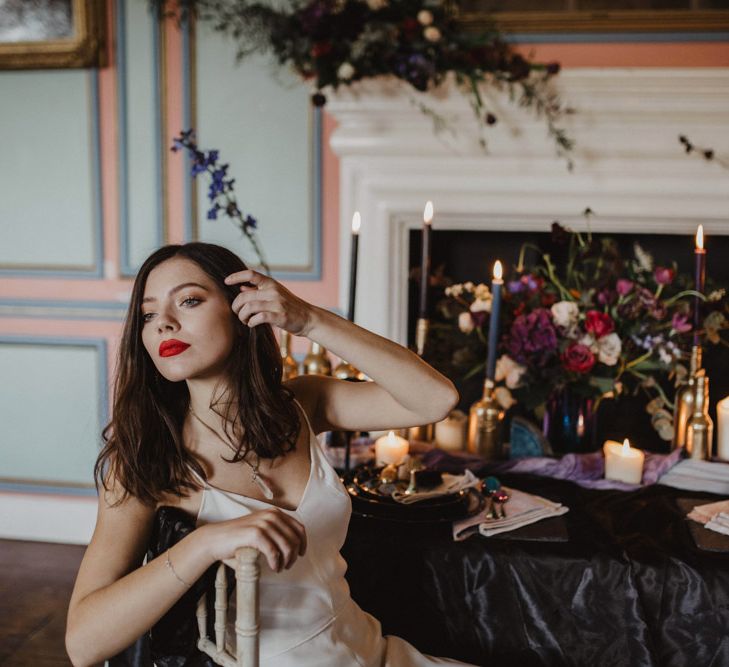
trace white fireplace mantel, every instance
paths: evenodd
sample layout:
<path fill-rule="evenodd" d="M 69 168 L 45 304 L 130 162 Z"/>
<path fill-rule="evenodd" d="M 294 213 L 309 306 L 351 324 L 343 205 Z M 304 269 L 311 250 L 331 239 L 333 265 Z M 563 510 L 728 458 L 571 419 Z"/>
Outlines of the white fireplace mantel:
<path fill-rule="evenodd" d="M 563 123 L 576 142 L 574 171 L 569 172 L 563 159 L 558 158 L 544 122 L 486 91 L 489 106 L 501 120 L 487 132 L 488 153 L 478 146 L 475 121 L 466 99 L 455 90 L 440 91 L 437 96 L 416 94 L 395 80 L 374 81 L 331 96 L 326 108 L 339 123 L 330 143 L 340 160 L 340 266 L 348 266 L 351 214 L 358 209 L 362 216 L 356 311 L 357 323 L 401 343 L 406 343 L 408 231 L 421 225 L 423 207 L 428 198 L 435 203 L 434 229 L 547 231 L 553 219 L 578 229 L 584 226 L 582 211 L 589 206 L 595 213 L 592 226 L 597 231 L 693 234 L 701 222 L 707 234 L 729 234 L 729 168 L 683 152 L 677 136 L 685 133 L 695 145 L 712 147 L 719 156 L 729 156 L 729 68 L 683 69 L 645 69 L 576 69 L 561 72 L 557 86 L 566 104 L 575 110 Z M 458 133 L 434 135 L 432 122 L 412 102 L 416 97 L 453 122 Z M 348 297 L 348 274 L 340 272 L 340 305 L 345 311 Z"/>

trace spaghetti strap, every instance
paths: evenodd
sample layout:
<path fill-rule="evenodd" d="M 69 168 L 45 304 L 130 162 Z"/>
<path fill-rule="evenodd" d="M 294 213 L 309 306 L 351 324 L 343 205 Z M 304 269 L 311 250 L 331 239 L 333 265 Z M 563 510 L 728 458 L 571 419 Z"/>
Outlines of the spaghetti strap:
<path fill-rule="evenodd" d="M 298 400 L 294 396 L 293 400 L 297 405 L 303 414 L 308 428 L 310 433 L 310 437 L 313 436 L 316 440 L 316 435 L 312 427 L 308 416 L 306 412 L 303 407 Z"/>

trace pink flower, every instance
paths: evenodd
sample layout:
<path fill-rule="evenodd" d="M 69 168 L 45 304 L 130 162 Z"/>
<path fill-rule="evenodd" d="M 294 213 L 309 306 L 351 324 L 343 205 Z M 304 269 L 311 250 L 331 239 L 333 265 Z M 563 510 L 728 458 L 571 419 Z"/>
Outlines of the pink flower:
<path fill-rule="evenodd" d="M 658 285 L 666 285 L 670 284 L 673 280 L 675 275 L 675 271 L 673 269 L 659 266 L 654 271 L 654 279 Z"/>
<path fill-rule="evenodd" d="M 587 346 L 580 343 L 573 342 L 565 349 L 561 356 L 562 362 L 566 370 L 582 374 L 587 373 L 592 369 L 595 363 L 595 356 Z"/>
<path fill-rule="evenodd" d="M 631 281 L 626 279 L 618 279 L 616 283 L 616 290 L 620 296 L 625 296 L 631 292 L 635 284 Z"/>
<path fill-rule="evenodd" d="M 688 318 L 686 315 L 676 312 L 678 313 L 674 313 L 672 320 L 672 329 L 679 333 L 684 333 L 692 329 L 692 324 L 688 322 Z"/>
<path fill-rule="evenodd" d="M 591 310 L 586 313 L 585 330 L 589 333 L 591 333 L 598 339 L 614 331 L 614 323 L 609 314 L 595 310 Z"/>

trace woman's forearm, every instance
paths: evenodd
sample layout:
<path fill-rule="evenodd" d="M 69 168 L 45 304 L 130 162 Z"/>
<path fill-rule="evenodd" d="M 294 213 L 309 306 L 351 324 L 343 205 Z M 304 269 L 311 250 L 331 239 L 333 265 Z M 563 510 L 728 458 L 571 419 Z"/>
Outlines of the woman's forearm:
<path fill-rule="evenodd" d="M 422 416 L 425 423 L 442 417 L 458 401 L 459 395 L 452 382 L 421 359 L 413 352 L 390 340 L 358 326 L 330 312 L 318 307 L 313 307 L 312 314 L 305 335 L 356 367 L 384 389 L 403 407 Z"/>
<path fill-rule="evenodd" d="M 72 662 L 76 667 L 97 664 L 127 648 L 154 625 L 188 589 L 175 575 L 191 585 L 205 572 L 212 562 L 205 544 L 204 527 L 194 531 L 170 549 L 170 561 L 174 568 L 174 573 L 166 564 L 167 552 L 111 584 L 90 594 L 78 602 L 69 614 L 66 636 L 66 647 Z"/>

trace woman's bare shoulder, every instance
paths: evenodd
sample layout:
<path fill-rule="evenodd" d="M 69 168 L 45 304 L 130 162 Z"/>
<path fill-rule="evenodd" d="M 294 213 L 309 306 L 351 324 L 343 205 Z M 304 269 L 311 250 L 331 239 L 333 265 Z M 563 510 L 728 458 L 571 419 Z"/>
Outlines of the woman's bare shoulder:
<path fill-rule="evenodd" d="M 284 385 L 293 392 L 295 398 L 305 412 L 311 423 L 316 415 L 320 391 L 320 377 L 313 375 L 301 375 L 286 381 Z"/>

